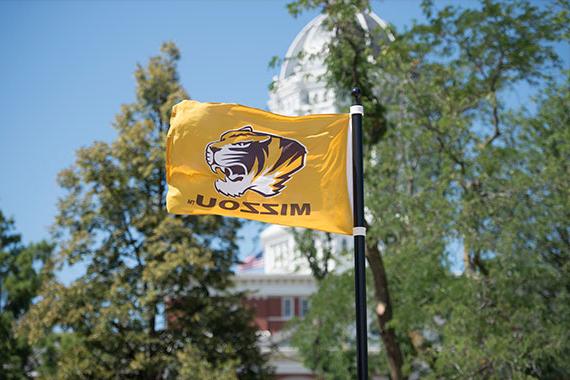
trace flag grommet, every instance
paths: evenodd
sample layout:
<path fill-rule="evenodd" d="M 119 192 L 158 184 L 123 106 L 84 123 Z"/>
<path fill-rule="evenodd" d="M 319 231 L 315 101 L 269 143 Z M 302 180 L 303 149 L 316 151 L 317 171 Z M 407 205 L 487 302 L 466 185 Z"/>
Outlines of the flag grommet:
<path fill-rule="evenodd" d="M 366 228 L 364 227 L 354 227 L 353 230 L 353 236 L 366 236 Z"/>

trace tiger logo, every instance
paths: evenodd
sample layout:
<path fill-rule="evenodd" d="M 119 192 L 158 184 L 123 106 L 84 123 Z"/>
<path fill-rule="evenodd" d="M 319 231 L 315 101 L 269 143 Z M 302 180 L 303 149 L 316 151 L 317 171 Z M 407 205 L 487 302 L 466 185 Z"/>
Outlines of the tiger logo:
<path fill-rule="evenodd" d="M 208 144 L 205 150 L 206 161 L 212 171 L 220 176 L 215 182 L 215 187 L 218 192 L 226 196 L 239 197 L 249 190 L 254 191 L 266 197 L 272 197 L 277 195 L 285 188 L 285 184 L 293 175 L 304 167 L 307 151 L 304 145 L 295 140 L 272 134 L 256 131 L 248 124 L 240 129 L 226 131 L 220 136 L 220 140 Z"/>

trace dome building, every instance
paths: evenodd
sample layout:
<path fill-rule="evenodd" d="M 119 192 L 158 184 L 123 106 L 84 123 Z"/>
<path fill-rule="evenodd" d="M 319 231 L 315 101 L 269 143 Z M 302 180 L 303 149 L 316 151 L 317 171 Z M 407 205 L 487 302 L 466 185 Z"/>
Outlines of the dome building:
<path fill-rule="evenodd" d="M 277 380 L 301 380 L 316 379 L 313 373 L 302 365 L 294 348 L 289 346 L 289 333 L 284 328 L 288 321 L 295 317 L 303 317 L 309 307 L 308 299 L 317 289 L 317 284 L 312 276 L 308 263 L 296 252 L 295 241 L 290 228 L 272 224 L 260 233 L 262 252 L 250 258 L 247 269 L 239 271 L 234 279 L 236 290 L 246 291 L 251 295 L 244 301 L 255 309 L 255 321 L 262 337 L 262 347 L 265 351 L 277 345 L 277 350 L 272 352 L 271 363 L 275 368 Z M 307 24 L 294 39 L 287 52 L 278 76 L 273 79 L 273 88 L 269 95 L 268 107 L 271 112 L 293 116 L 314 113 L 338 113 L 337 100 L 334 91 L 327 88 L 324 76 L 326 69 L 323 56 L 333 35 L 324 23 L 326 15 L 319 15 Z M 371 32 L 380 28 L 386 31 L 387 24 L 372 12 L 357 14 L 357 21 L 364 30 Z M 334 235 L 330 246 L 334 257 L 340 257 L 341 252 L 352 246 L 352 236 Z M 352 258 L 346 257 L 330 263 L 329 267 L 341 271 L 351 267 Z M 314 245 L 319 252 L 322 241 L 317 240 Z M 393 39 L 387 32 L 388 39 Z"/>
<path fill-rule="evenodd" d="M 336 97 L 333 90 L 327 88 L 326 83 L 323 77 L 326 72 L 324 57 L 327 47 L 333 36 L 333 31 L 329 30 L 325 24 L 326 15 L 319 15 L 306 25 L 295 38 L 287 51 L 278 76 L 273 78 L 273 89 L 270 93 L 268 105 L 271 112 L 291 116 L 315 113 L 335 113 L 339 111 L 336 104 Z M 372 35 L 377 35 L 376 31 L 381 30 L 388 40 L 393 40 L 393 36 L 387 31 L 387 24 L 373 12 L 365 12 L 357 15 L 357 21 L 361 27 Z"/>

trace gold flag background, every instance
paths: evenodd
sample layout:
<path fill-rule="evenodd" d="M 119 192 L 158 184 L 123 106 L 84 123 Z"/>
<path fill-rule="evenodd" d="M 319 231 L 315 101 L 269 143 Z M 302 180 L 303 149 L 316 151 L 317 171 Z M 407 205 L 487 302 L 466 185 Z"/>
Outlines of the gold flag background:
<path fill-rule="evenodd" d="M 213 214 L 250 219 L 270 223 L 308 228 L 343 234 L 352 234 L 353 223 L 349 189 L 350 163 L 347 159 L 349 143 L 349 114 L 312 115 L 299 117 L 289 117 L 235 104 L 211 103 L 202 103 L 194 101 L 183 101 L 173 108 L 170 129 L 168 133 L 166 167 L 168 185 L 167 208 L 169 212 L 179 214 Z"/>

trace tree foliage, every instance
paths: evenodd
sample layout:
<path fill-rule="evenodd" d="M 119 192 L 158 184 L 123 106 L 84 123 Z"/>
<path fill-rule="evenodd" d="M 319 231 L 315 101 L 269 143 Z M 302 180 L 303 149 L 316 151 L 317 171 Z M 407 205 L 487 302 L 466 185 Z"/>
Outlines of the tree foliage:
<path fill-rule="evenodd" d="M 180 84 L 177 69 L 180 54 L 174 43 L 164 43 L 160 54 L 151 58 L 146 66 L 139 65 L 135 72 L 137 86 L 135 103 L 123 106 L 114 123 L 117 137 L 110 143 L 100 141 L 79 150 L 75 164 L 60 173 L 59 182 L 66 194 L 59 202 L 59 212 L 54 227 L 60 263 L 70 265 L 81 263 L 86 267 L 85 273 L 67 287 L 53 280 L 42 289 L 40 301 L 33 307 L 25 320 L 32 342 L 42 339 L 55 328 L 60 337 L 56 360 L 57 372 L 45 377 L 99 379 L 115 378 L 150 379 L 190 378 L 187 374 L 196 370 L 196 378 L 210 378 L 208 373 L 232 373 L 226 378 L 253 379 L 265 378 L 269 371 L 256 344 L 256 333 L 251 321 L 251 313 L 240 303 L 240 294 L 231 293 L 231 267 L 236 261 L 236 232 L 240 224 L 238 220 L 215 216 L 193 217 L 168 215 L 165 208 L 165 140 L 172 106 L 188 96 Z"/>
<path fill-rule="evenodd" d="M 367 258 L 373 281 L 371 311 L 375 314 L 387 360 L 385 370 L 393 378 L 403 378 L 413 372 L 436 378 L 564 378 L 570 376 L 568 365 L 568 266 L 569 244 L 568 183 L 568 76 L 559 75 L 560 60 L 552 44 L 568 37 L 568 2 L 536 5 L 525 1 L 502 2 L 486 0 L 473 7 L 448 6 L 437 9 L 429 0 L 423 3 L 425 20 L 398 34 L 392 27 L 393 41 L 384 43 L 379 49 L 370 40 L 386 41 L 386 31 L 365 32 L 355 21 L 355 14 L 370 7 L 365 1 L 300 0 L 290 5 L 293 15 L 307 8 L 320 8 L 327 14 L 329 27 L 335 32 L 326 56 L 329 84 L 339 93 L 341 106 L 347 103 L 346 93 L 354 86 L 362 87 L 365 112 L 365 179 L 368 220 Z M 508 95 L 526 85 L 548 90 L 539 98 L 537 113 L 514 110 Z M 301 350 L 308 364 L 318 359 L 308 351 Z M 351 378 L 330 370 L 325 375 L 331 378 Z M 336 314 L 335 307 L 321 312 Z M 321 330 L 326 335 L 335 330 Z"/>
<path fill-rule="evenodd" d="M 21 235 L 16 232 L 13 220 L 6 218 L 0 210 L 0 379 L 24 379 L 31 378 L 33 369 L 38 365 L 38 356 L 33 347 L 28 344 L 26 335 L 17 332 L 17 324 L 30 307 L 42 283 L 51 278 L 52 273 L 51 258 L 52 246 L 45 242 L 23 245 Z"/>
<path fill-rule="evenodd" d="M 292 229 L 296 250 L 298 255 L 307 261 L 313 277 L 318 281 L 325 279 L 331 271 L 332 267 L 337 263 L 339 258 L 333 256 L 333 250 L 332 235 L 329 233 L 319 232 L 307 229 Z M 347 254 L 339 249 L 336 250 L 341 254 Z"/>
<path fill-rule="evenodd" d="M 353 298 L 354 294 L 353 287 L 354 278 L 351 273 L 337 274 L 331 273 L 319 282 L 319 291 L 311 299 L 310 309 L 303 319 L 294 321 L 292 326 L 295 330 L 292 343 L 299 349 L 299 353 L 305 360 L 304 364 L 319 376 L 334 374 L 331 378 L 346 379 L 356 379 L 356 369 L 354 358 L 356 351 L 354 344 L 354 329 L 352 325 L 355 318 L 355 313 L 353 305 Z"/>

